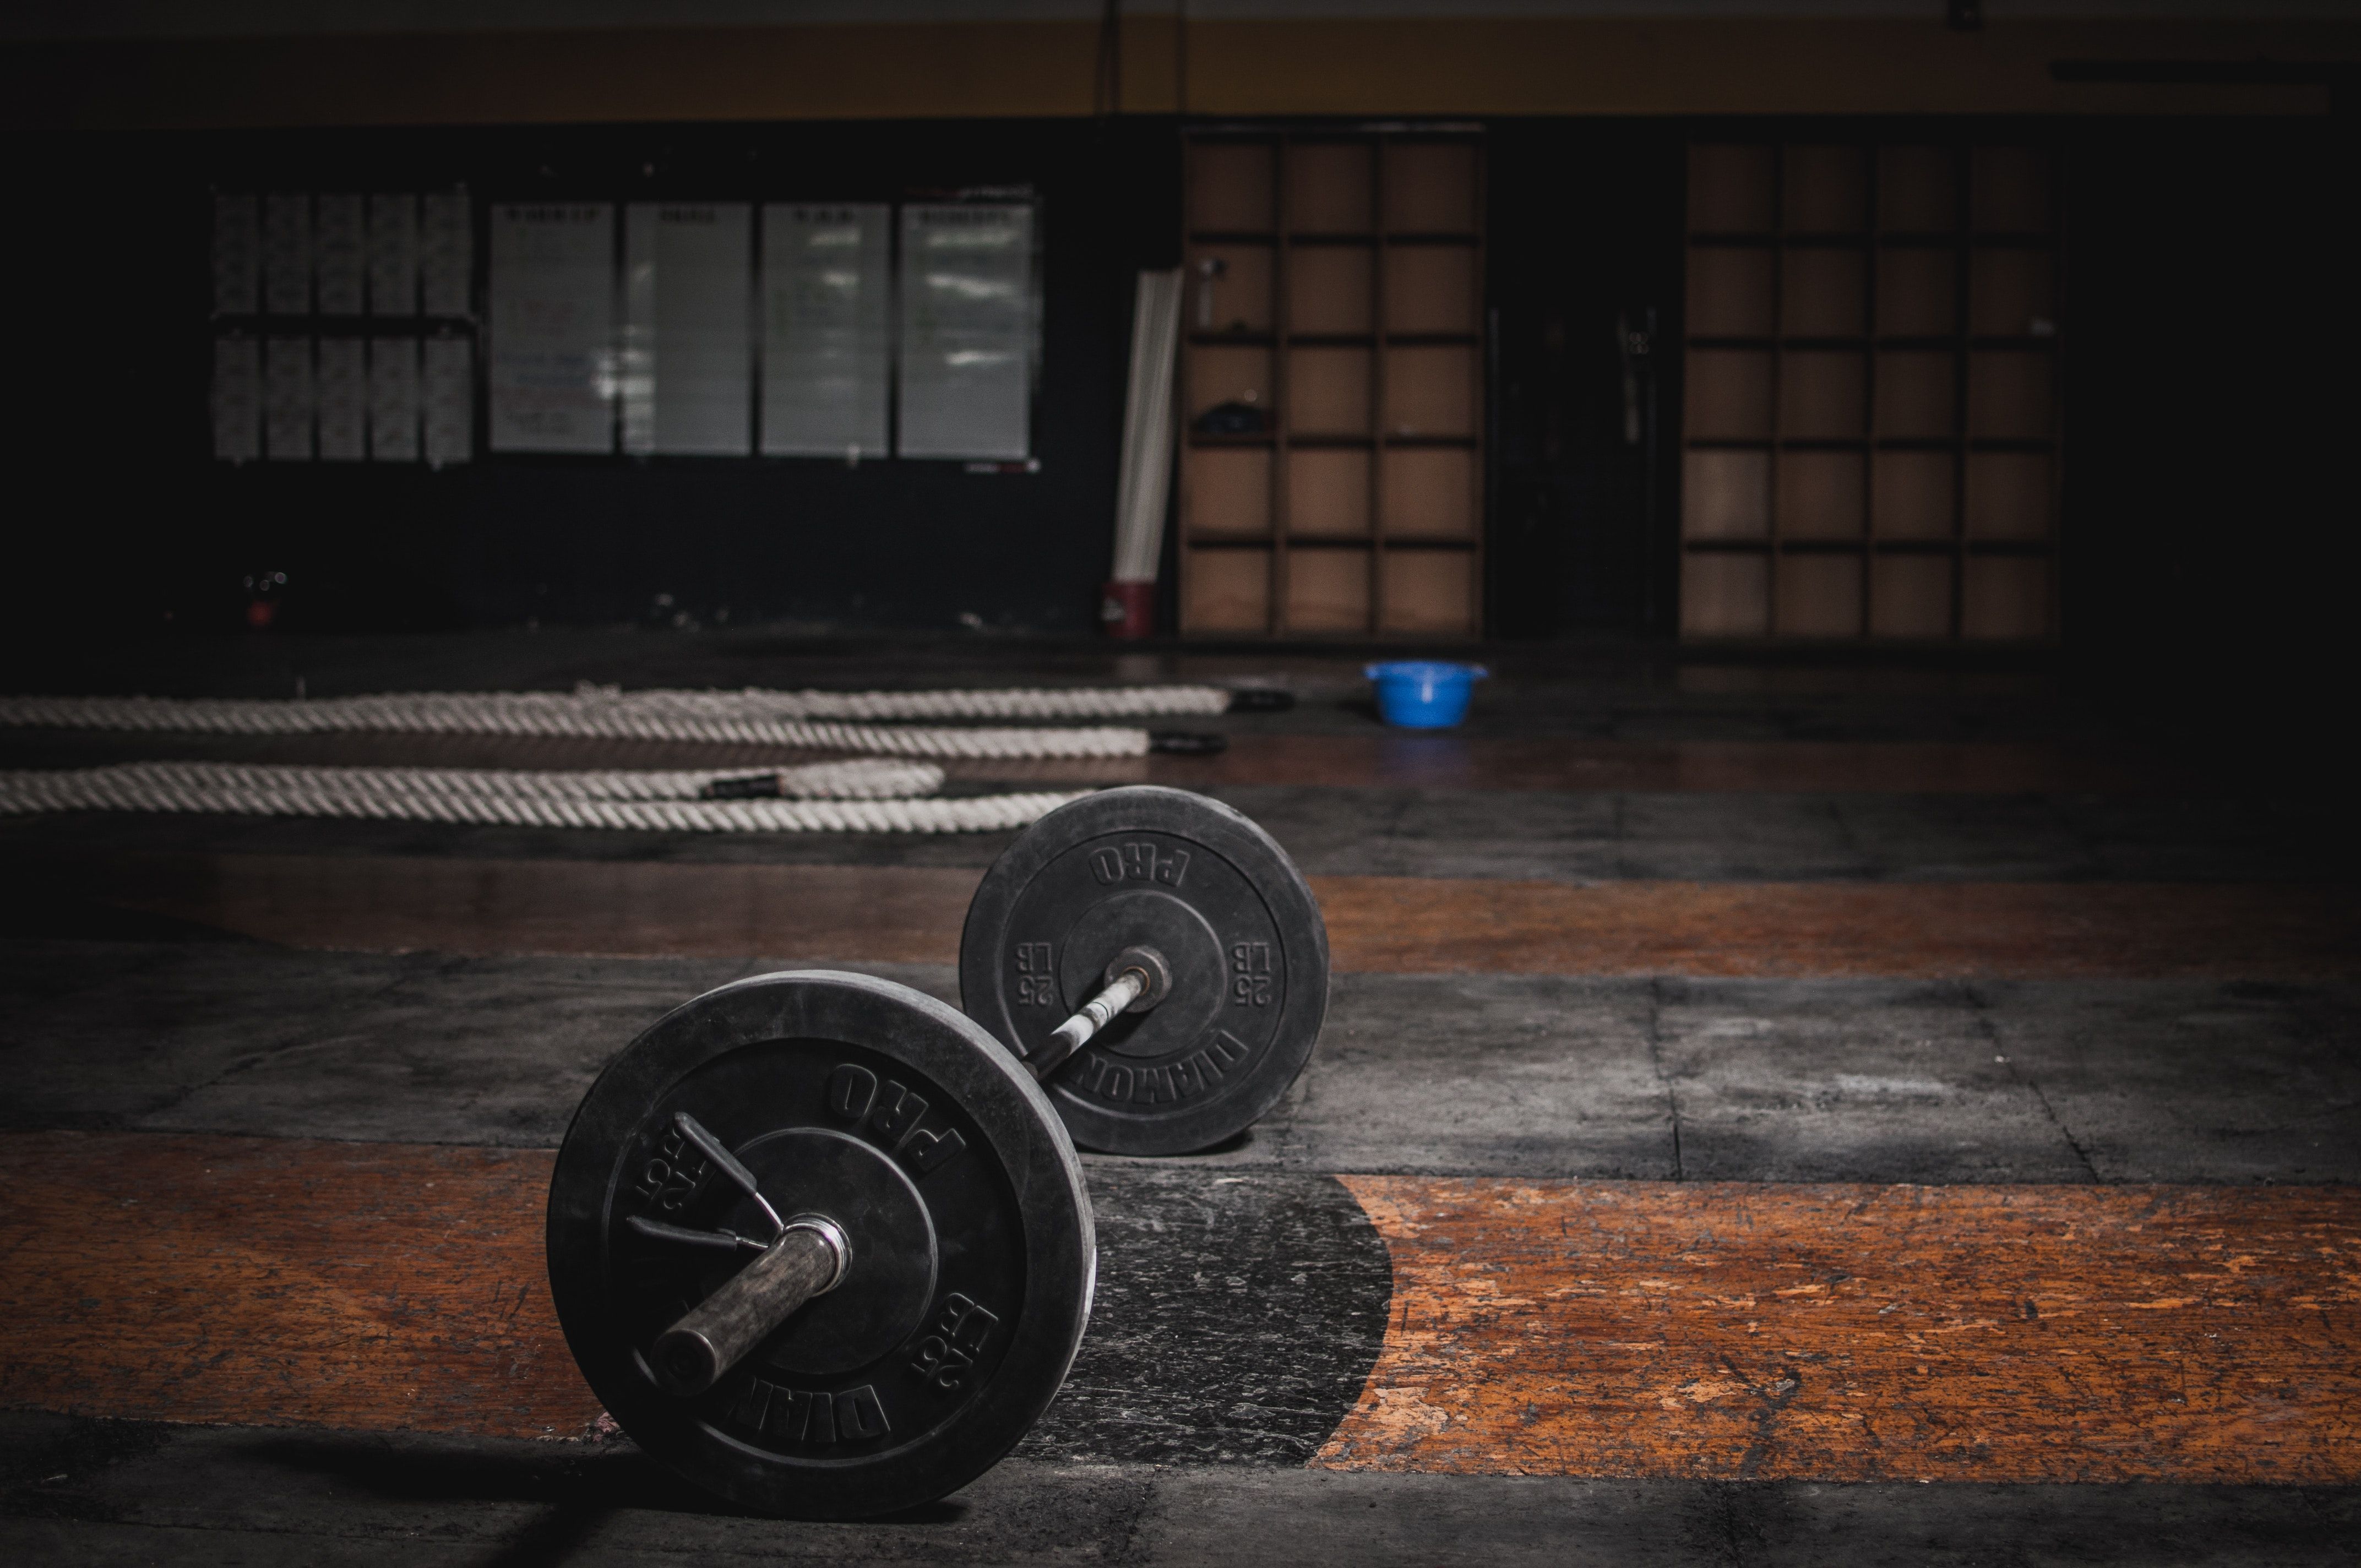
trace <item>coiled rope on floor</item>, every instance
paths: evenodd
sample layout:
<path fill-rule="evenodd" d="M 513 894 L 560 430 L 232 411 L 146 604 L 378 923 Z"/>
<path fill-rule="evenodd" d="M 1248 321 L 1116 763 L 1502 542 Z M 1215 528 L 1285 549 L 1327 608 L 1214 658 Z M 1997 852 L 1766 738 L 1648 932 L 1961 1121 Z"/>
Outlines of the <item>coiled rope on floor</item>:
<path fill-rule="evenodd" d="M 588 738 L 770 745 L 896 756 L 976 759 L 1143 756 L 1151 749 L 1148 730 L 1126 728 L 922 728 L 867 721 L 919 718 L 1072 718 L 1224 712 L 1233 694 L 1216 686 L 1189 686 L 883 692 L 621 690 L 585 684 L 572 692 L 401 693 L 329 698 L 251 699 L 0 696 L 0 726 L 247 734 L 286 734 L 365 731 Z"/>
<path fill-rule="evenodd" d="M 130 763 L 87 769 L 0 771 L 0 816 L 80 809 L 388 819 L 515 826 L 711 832 L 972 832 L 1018 828 L 1077 796 L 1078 793 L 1030 792 L 955 798 L 892 797 L 929 794 L 943 782 L 939 769 L 859 760 L 781 771 L 779 798 L 708 800 L 696 797 L 707 784 L 744 772 L 542 773 L 434 768 L 308 767 L 180 762 Z"/>

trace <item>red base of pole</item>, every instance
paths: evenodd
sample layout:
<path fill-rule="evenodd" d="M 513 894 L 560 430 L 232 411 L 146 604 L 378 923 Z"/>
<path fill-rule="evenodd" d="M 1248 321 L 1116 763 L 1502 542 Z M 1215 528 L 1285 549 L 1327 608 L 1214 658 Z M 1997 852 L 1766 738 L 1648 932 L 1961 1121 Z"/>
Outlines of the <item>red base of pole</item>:
<path fill-rule="evenodd" d="M 1155 585 L 1152 581 L 1140 582 L 1113 581 L 1103 586 L 1101 617 L 1103 630 L 1107 636 L 1119 640 L 1140 640 L 1153 635 Z"/>

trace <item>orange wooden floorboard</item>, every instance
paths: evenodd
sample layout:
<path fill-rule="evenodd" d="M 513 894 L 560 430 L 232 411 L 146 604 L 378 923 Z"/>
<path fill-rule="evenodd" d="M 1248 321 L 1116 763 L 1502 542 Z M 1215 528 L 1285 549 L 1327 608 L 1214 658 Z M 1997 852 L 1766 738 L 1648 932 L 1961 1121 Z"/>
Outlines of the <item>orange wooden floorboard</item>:
<path fill-rule="evenodd" d="M 1388 1336 L 1367 1391 L 1316 1462 L 1326 1466 L 1419 1471 L 1874 1479 L 2350 1482 L 2361 1479 L 2361 1191 L 2337 1188 L 1752 1186 L 1345 1178 L 1392 1251 L 1396 1283 Z M 549 1153 L 168 1135 L 35 1133 L 0 1135 L 0 1308 L 13 1330 L 0 1365 L 0 1404 L 139 1419 L 543 1436 L 581 1433 L 598 1415 L 559 1337 L 544 1282 L 541 1231 Z"/>
<path fill-rule="evenodd" d="M 1587 885 L 1536 881 L 1329 876 L 1311 879 L 1325 913 L 1335 966 L 1346 971 L 1733 976 L 2335 979 L 2361 972 L 2361 890 L 2333 884 L 1626 882 Z M 295 947 L 442 952 L 708 956 L 951 963 L 979 871 L 957 868 L 802 866 L 367 856 L 162 855 L 44 868 L 59 896 L 97 899 Z"/>
<path fill-rule="evenodd" d="M 519 1436 L 579 1436 L 601 1411 L 565 1346 L 546 1288 L 541 1229 L 554 1152 L 160 1135 L 42 1133 L 0 1135 L 0 1303 L 12 1328 L 0 1359 L 0 1404 L 93 1415 L 217 1424 L 308 1425 Z"/>
<path fill-rule="evenodd" d="M 1358 877 L 1314 879 L 1340 969 L 1400 972 L 1468 970 L 1565 974 L 1759 977 L 2170 978 L 2323 979 L 2361 972 L 2361 893 L 2335 885 L 1931 883 L 1908 883 L 1621 882 L 1582 886 L 1558 883 Z"/>
<path fill-rule="evenodd" d="M 1228 751 L 1214 759 L 1150 758 L 1149 778 L 1172 784 L 1277 784 L 1565 791 L 1999 794 L 2096 791 L 2136 793 L 2207 787 L 2210 782 L 2179 762 L 2121 756 L 2053 745 L 2002 742 L 1653 741 L 1555 736 L 1510 737 L 1364 733 L 1234 735 Z"/>
<path fill-rule="evenodd" d="M 2354 1188 L 1914 1187 L 1572 1183 L 1345 1177 L 1392 1253 L 1395 1298 L 1385 1345 L 1360 1402 L 1314 1461 L 1334 1469 L 1763 1479 L 2348 1483 L 2361 1478 L 2361 1197 Z"/>

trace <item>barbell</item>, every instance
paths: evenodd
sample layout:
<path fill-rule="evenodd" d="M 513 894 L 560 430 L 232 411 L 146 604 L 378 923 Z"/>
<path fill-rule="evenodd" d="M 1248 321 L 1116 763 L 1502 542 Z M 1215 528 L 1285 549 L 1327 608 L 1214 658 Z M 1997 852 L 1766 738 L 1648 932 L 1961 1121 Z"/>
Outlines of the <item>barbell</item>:
<path fill-rule="evenodd" d="M 602 1072 L 575 1114 L 554 1171 L 546 1233 L 551 1290 L 569 1348 L 603 1406 L 645 1453 L 689 1480 L 745 1508 L 795 1517 L 854 1519 L 943 1497 L 983 1472 L 1020 1439 L 1060 1387 L 1087 1324 L 1096 1260 L 1091 1209 L 1071 1141 L 1030 1074 L 967 1017 L 920 992 L 874 978 L 814 970 L 760 976 L 705 994 L 660 1018 Z"/>
<path fill-rule="evenodd" d="M 570 1124 L 553 1177 L 546 1237 L 552 1291 L 568 1344 L 604 1406 L 645 1453 L 740 1506 L 800 1518 L 860 1518 L 927 1502 L 964 1486 L 1014 1447 L 1061 1387 L 1088 1321 L 1096 1270 L 1093 1218 L 1074 1142 L 1127 1153 L 1177 1153 L 1232 1137 L 1278 1101 L 1308 1059 L 1325 1007 L 1325 934 L 1310 888 L 1270 837 L 1228 806 L 1177 790 L 1107 790 L 1049 813 L 1015 842 L 983 877 L 962 934 L 960 974 L 971 1015 L 892 981 L 822 970 L 768 974 L 711 991 L 660 1018 L 601 1072 Z"/>

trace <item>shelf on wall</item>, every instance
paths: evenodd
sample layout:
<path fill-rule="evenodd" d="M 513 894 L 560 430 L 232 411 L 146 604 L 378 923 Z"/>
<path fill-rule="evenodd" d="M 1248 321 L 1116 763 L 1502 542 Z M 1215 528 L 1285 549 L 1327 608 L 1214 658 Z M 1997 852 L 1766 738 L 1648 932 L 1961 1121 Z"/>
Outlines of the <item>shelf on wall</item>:
<path fill-rule="evenodd" d="M 1188 331 L 1179 403 L 1184 421 L 1224 400 L 1252 400 L 1270 410 L 1275 428 L 1256 437 L 1186 435 L 1182 451 L 1179 532 L 1184 633 L 1323 638 L 1475 636 L 1480 627 L 1483 399 L 1481 146 L 1473 136 L 1422 134 L 1407 131 L 1200 136 L 1188 140 L 1182 231 L 1188 236 Z"/>
<path fill-rule="evenodd" d="M 2059 439 L 2058 215 L 2047 148 L 1963 139 L 1883 142 L 1831 137 L 1816 141 L 1697 144 L 1690 149 L 1682 506 L 1682 626 L 1686 636 L 1960 641 L 2054 636 Z"/>

